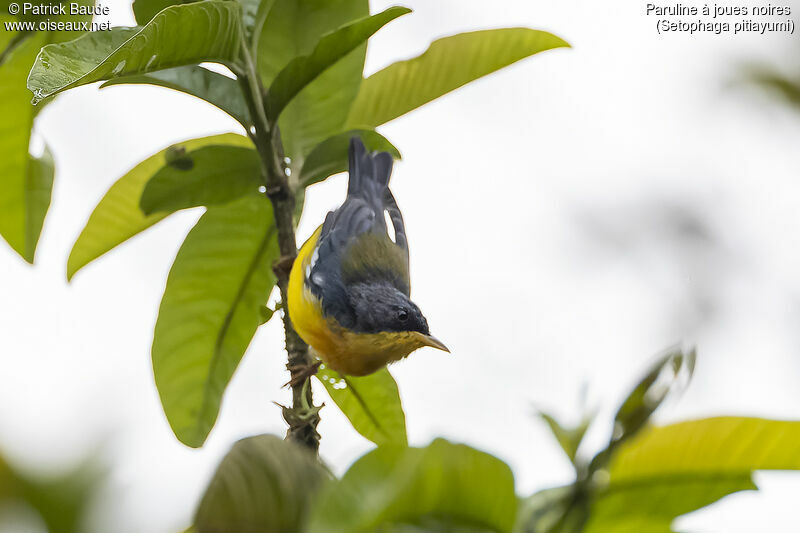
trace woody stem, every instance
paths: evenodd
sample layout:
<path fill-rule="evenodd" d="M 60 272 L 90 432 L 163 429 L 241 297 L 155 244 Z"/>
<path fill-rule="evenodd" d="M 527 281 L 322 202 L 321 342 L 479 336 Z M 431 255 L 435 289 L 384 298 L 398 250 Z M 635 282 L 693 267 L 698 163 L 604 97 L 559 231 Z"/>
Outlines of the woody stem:
<path fill-rule="evenodd" d="M 315 429 L 319 421 L 318 409 L 313 406 L 312 393 L 308 374 L 303 374 L 302 369 L 311 364 L 308 347 L 295 331 L 287 311 L 289 274 L 298 250 L 294 229 L 294 217 L 295 195 L 288 183 L 283 164 L 283 155 L 280 151 L 280 141 L 276 126 L 267 120 L 263 89 L 254 63 L 246 46 L 242 46 L 242 69 L 237 75 L 252 118 L 253 128 L 248 134 L 253 142 L 260 157 L 262 176 L 265 187 L 265 193 L 272 205 L 277 232 L 280 257 L 273 266 L 284 308 L 283 320 L 288 358 L 287 366 L 292 374 L 292 407 L 283 409 L 283 415 L 289 427 L 285 438 L 317 452 L 320 436 Z"/>

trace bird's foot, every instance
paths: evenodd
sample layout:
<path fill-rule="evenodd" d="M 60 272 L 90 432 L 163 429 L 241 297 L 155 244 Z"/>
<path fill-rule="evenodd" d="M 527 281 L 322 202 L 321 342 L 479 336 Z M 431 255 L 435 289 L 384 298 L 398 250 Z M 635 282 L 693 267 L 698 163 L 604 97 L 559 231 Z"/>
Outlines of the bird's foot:
<path fill-rule="evenodd" d="M 287 368 L 290 372 L 292 377 L 288 382 L 283 385 L 283 387 L 288 387 L 286 386 L 294 387 L 304 382 L 317 373 L 322 362 L 323 361 L 317 361 L 313 363 L 307 364 L 287 365 Z"/>

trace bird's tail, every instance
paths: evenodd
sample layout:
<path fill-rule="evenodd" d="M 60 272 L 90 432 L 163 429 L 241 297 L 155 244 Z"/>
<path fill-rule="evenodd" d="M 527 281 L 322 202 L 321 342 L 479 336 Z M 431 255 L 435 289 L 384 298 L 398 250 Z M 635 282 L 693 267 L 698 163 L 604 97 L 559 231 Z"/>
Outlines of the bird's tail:
<path fill-rule="evenodd" d="M 348 198 L 358 198 L 367 202 L 374 212 L 378 215 L 372 223 L 374 228 L 385 232 L 387 228 L 383 213 L 387 212 L 393 228 L 393 241 L 407 252 L 407 243 L 403 218 L 395 200 L 388 186 L 393 166 L 393 158 L 389 152 L 368 152 L 360 138 L 354 137 L 350 140 L 349 153 L 349 180 L 347 194 Z"/>
<path fill-rule="evenodd" d="M 367 151 L 363 143 L 359 137 L 353 137 L 350 142 L 349 151 L 349 179 L 347 195 L 360 197 L 377 206 L 382 206 L 384 197 L 387 189 L 393 166 L 393 157 L 387 152 L 379 152 L 371 153 Z"/>

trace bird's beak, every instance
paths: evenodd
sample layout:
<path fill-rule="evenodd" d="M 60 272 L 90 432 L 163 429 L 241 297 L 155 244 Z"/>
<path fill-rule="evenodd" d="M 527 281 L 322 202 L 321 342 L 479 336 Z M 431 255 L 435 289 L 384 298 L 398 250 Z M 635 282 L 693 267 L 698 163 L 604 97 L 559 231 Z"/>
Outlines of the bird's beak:
<path fill-rule="evenodd" d="M 450 351 L 446 345 L 432 335 L 426 335 L 421 333 L 417 333 L 417 336 L 424 346 L 432 347 L 446 352 L 450 353 Z"/>

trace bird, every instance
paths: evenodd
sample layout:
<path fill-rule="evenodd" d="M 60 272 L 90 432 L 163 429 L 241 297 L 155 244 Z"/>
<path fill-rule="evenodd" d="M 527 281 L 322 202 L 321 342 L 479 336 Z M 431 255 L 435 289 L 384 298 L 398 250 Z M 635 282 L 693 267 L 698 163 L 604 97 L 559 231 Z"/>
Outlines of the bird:
<path fill-rule="evenodd" d="M 298 335 L 308 344 L 320 363 L 344 376 L 363 376 L 371 374 L 425 346 L 449 352 L 448 348 L 430 333 L 427 321 L 417 305 L 410 298 L 409 257 L 408 243 L 402 214 L 388 186 L 393 164 L 392 154 L 384 151 L 368 152 L 359 137 L 351 137 L 348 153 L 349 179 L 345 201 L 336 209 L 328 213 L 323 222 L 301 247 L 290 271 L 287 300 L 289 318 Z"/>

